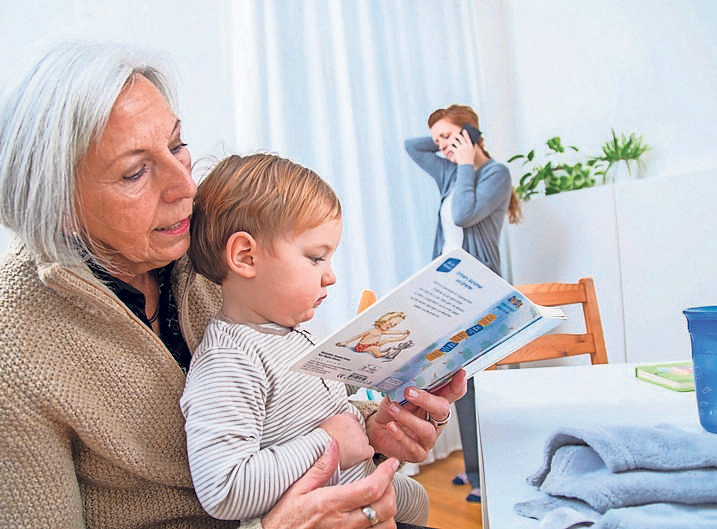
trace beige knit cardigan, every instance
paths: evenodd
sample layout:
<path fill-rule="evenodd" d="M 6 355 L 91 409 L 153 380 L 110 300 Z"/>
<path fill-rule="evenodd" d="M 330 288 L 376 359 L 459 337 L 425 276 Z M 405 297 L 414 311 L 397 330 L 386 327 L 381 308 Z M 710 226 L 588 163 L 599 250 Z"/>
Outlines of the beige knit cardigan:
<path fill-rule="evenodd" d="M 0 261 L 0 527 L 26 528 L 182 528 L 237 527 L 239 523 L 216 520 L 205 514 L 194 493 L 187 460 L 183 417 L 178 404 L 185 382 L 184 375 L 160 339 L 84 267 L 70 269 L 54 264 L 37 263 L 29 253 L 16 245 Z M 219 308 L 219 288 L 193 273 L 185 257 L 174 266 L 172 285 L 186 342 L 194 351 L 210 318 Z M 262 527 L 257 520 L 248 526 Z"/>

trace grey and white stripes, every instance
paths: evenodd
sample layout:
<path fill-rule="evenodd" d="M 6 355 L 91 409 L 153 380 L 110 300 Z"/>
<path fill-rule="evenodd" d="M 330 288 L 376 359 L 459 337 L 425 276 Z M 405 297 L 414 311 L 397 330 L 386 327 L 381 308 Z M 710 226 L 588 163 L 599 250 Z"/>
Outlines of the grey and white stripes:
<path fill-rule="evenodd" d="M 190 468 L 198 497 L 209 514 L 220 519 L 245 519 L 260 516 L 269 511 L 291 485 L 309 469 L 322 453 L 330 436 L 318 426 L 327 418 L 343 412 L 353 412 L 363 421 L 360 413 L 349 403 L 344 385 L 289 371 L 289 366 L 312 345 L 304 333 L 271 324 L 258 326 L 240 325 L 214 318 L 206 329 L 203 341 L 193 357 L 181 405 L 185 418 Z M 402 522 L 424 523 L 427 516 L 427 496 L 420 484 L 398 473 L 394 481 Z M 370 460 L 333 477 L 330 484 L 351 482 L 370 474 L 374 467 Z"/>

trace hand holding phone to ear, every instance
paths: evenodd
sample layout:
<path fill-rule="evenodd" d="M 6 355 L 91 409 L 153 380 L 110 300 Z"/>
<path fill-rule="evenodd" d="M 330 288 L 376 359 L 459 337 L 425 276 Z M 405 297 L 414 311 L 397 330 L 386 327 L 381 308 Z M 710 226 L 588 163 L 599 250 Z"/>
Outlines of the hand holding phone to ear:
<path fill-rule="evenodd" d="M 465 125 L 461 132 L 465 131 L 468 133 L 470 140 L 473 145 L 477 144 L 482 135 L 482 133 L 477 128 L 470 125 Z"/>
<path fill-rule="evenodd" d="M 474 159 L 476 144 L 480 138 L 481 134 L 479 130 L 467 124 L 460 132 L 455 135 L 453 143 L 453 151 L 456 164 L 472 164 Z"/>

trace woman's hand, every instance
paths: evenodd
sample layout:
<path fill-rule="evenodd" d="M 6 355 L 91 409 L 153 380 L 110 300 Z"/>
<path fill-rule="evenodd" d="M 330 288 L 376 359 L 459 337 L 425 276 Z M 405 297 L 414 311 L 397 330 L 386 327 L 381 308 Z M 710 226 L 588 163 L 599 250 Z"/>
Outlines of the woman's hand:
<path fill-rule="evenodd" d="M 476 146 L 471 141 L 469 134 L 465 129 L 460 132 L 455 134 L 455 135 L 452 139 L 452 151 L 453 149 L 455 163 L 459 165 L 464 164 L 474 164 Z"/>
<path fill-rule="evenodd" d="M 357 416 L 352 413 L 345 413 L 330 417 L 322 422 L 320 427 L 328 433 L 338 443 L 340 458 L 340 469 L 344 470 L 370 458 L 374 455 L 374 450 L 371 446 L 360 422 Z"/>
<path fill-rule="evenodd" d="M 415 462 L 423 462 L 440 434 L 440 430 L 427 420 L 429 416 L 434 420 L 440 422 L 449 416 L 450 404 L 466 393 L 466 371 L 460 370 L 453 377 L 450 382 L 432 394 L 415 388 L 408 388 L 404 395 L 408 403 L 401 406 L 387 398 L 382 401 L 377 411 L 366 420 L 366 433 L 375 451 L 390 457 L 395 457 L 402 461 Z"/>
<path fill-rule="evenodd" d="M 366 506 L 373 507 L 380 522 L 371 529 L 395 529 L 396 525 L 393 519 L 396 511 L 395 494 L 392 483 L 393 476 L 398 466 L 398 461 L 390 459 L 382 463 L 370 476 L 349 484 L 330 487 L 323 487 L 336 470 L 339 458 L 337 443 L 333 440 L 328 443 L 324 454 L 305 475 L 291 486 L 280 500 L 262 520 L 263 529 L 334 529 L 338 527 L 352 529 L 364 529 L 370 527 L 370 522 L 361 509 Z"/>

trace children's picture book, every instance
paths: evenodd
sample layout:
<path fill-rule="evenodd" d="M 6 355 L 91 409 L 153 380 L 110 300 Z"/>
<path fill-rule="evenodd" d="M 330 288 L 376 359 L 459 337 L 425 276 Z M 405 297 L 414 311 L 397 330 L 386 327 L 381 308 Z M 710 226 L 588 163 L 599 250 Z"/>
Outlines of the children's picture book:
<path fill-rule="evenodd" d="M 464 368 L 469 376 L 488 367 L 564 321 L 566 316 L 559 307 L 544 307 L 534 303 L 470 254 L 461 249 L 456 249 L 436 259 L 318 344 L 292 366 L 292 370 L 382 392 L 398 402 L 404 401 L 404 391 L 409 385 L 430 391 L 439 388 L 459 369 Z"/>
<path fill-rule="evenodd" d="M 682 361 L 680 362 L 662 363 L 641 365 L 635 366 L 635 376 L 639 379 L 676 391 L 695 391 L 693 368 L 692 361 Z"/>

